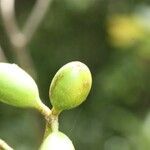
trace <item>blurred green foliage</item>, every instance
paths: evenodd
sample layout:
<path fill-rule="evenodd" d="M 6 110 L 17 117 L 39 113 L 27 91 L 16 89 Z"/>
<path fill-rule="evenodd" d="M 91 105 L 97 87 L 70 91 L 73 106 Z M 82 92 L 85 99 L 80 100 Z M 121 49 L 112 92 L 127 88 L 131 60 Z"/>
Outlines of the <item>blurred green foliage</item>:
<path fill-rule="evenodd" d="M 109 0 L 55 0 L 53 3 L 40 27 L 28 47 L 37 71 L 37 81 L 41 97 L 45 103 L 49 106 L 48 92 L 50 83 L 55 73 L 61 66 L 70 61 L 77 60 L 81 61 L 88 65 L 93 75 L 93 88 L 86 102 L 79 107 L 73 110 L 65 111 L 60 117 L 60 130 L 67 134 L 72 140 L 77 150 L 150 150 L 150 70 L 149 66 L 150 62 L 150 23 L 148 19 L 150 15 L 150 10 L 149 1 L 144 0 L 141 5 L 141 0 L 123 0 L 121 1 Z M 42 140 L 44 127 L 44 123 L 41 116 L 33 110 L 24 110 L 8 106 L 4 104 L 0 104 L 0 138 L 4 139 L 13 147 L 17 150 L 37 150 Z M 17 17 L 21 26 L 22 26 L 30 11 L 35 1 L 17 0 L 16 5 Z M 15 58 L 11 51 L 11 48 L 4 30 L 1 19 L 0 22 L 0 42 L 10 62 L 15 62 Z"/>

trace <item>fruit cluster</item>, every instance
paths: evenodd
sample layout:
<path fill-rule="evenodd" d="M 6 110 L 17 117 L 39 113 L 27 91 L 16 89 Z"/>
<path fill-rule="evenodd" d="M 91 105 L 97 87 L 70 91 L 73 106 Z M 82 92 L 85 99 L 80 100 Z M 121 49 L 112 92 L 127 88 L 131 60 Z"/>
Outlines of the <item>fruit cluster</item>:
<path fill-rule="evenodd" d="M 92 83 L 92 79 L 90 71 L 86 65 L 78 61 L 74 61 L 67 64 L 60 68 L 52 80 L 50 85 L 49 96 L 52 106 L 51 110 L 46 106 L 42 102 L 40 98 L 38 88 L 35 82 L 30 75 L 29 75 L 22 69 L 15 64 L 4 63 L 0 63 L 0 101 L 10 105 L 24 108 L 27 107 L 34 108 L 40 111 L 46 118 L 47 126 L 45 135 L 44 140 L 39 150 L 58 150 L 62 149 L 69 150 L 75 150 L 71 140 L 63 133 L 59 131 L 58 126 L 58 116 L 63 110 L 70 109 L 76 107 L 82 103 L 87 97 L 90 91 Z"/>

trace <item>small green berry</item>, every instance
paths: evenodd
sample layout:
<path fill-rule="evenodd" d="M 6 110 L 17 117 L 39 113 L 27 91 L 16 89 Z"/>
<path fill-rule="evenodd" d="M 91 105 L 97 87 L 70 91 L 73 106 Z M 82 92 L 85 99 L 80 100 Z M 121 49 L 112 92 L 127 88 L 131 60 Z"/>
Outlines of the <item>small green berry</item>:
<path fill-rule="evenodd" d="M 40 97 L 39 99 L 39 94 L 37 86 L 34 80 L 22 69 L 15 64 L 4 63 L 0 63 L 0 101 L 1 101 L 7 104 L 19 107 L 30 107 L 39 108 L 41 104 Z"/>
<path fill-rule="evenodd" d="M 75 149 L 72 142 L 64 133 L 58 131 L 56 132 L 49 133 L 51 134 L 49 135 L 48 136 L 44 141 L 41 146 L 40 150 L 75 150 Z"/>
<path fill-rule="evenodd" d="M 75 107 L 81 104 L 87 97 L 90 91 L 92 83 L 92 80 L 91 73 L 88 67 L 84 64 L 80 62 L 76 61 L 66 64 L 61 68 L 60 68 L 54 77 L 51 83 L 49 92 L 49 96 L 54 109 L 58 111 L 61 111 L 66 109 L 70 109 Z"/>

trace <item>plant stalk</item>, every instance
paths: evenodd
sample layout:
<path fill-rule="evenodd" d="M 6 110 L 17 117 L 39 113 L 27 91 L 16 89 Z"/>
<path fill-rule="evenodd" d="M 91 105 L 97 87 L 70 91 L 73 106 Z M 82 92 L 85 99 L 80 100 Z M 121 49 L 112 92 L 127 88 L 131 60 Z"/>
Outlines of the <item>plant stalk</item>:
<path fill-rule="evenodd" d="M 48 117 L 47 119 L 46 117 L 46 124 L 44 136 L 44 140 L 50 133 L 55 132 L 57 132 L 59 129 L 59 124 L 58 119 L 59 113 L 57 113 L 55 112 L 54 114 L 54 109 L 52 109 L 51 113 Z"/>

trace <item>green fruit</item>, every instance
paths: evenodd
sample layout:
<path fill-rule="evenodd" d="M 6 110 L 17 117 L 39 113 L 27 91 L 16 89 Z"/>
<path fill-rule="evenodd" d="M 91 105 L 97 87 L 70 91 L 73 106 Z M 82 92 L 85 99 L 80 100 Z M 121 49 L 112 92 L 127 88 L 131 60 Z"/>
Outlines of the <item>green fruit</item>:
<path fill-rule="evenodd" d="M 75 150 L 75 149 L 72 142 L 66 135 L 61 132 L 57 131 L 58 132 L 52 132 L 44 141 L 41 146 L 40 150 Z"/>
<path fill-rule="evenodd" d="M 51 83 L 49 92 L 49 96 L 52 104 L 55 110 L 61 111 L 66 109 L 70 109 L 75 107 L 81 104 L 87 97 L 89 93 L 91 88 L 92 80 L 91 74 L 89 68 L 84 64 L 80 62 L 76 61 L 66 64 L 61 68 L 60 68 L 54 77 Z"/>
<path fill-rule="evenodd" d="M 41 103 L 37 86 L 34 80 L 22 69 L 16 65 L 14 64 L 4 63 L 0 63 L 0 101 L 1 101 L 10 105 L 21 107 L 30 107 L 39 108 L 39 107 Z"/>

